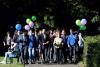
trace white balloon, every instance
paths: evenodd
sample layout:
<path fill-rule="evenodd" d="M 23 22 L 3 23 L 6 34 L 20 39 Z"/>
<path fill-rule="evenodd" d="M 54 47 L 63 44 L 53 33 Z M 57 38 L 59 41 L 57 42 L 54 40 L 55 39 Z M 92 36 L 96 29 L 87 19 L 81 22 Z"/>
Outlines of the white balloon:
<path fill-rule="evenodd" d="M 83 25 L 87 24 L 87 20 L 86 19 L 82 19 L 81 22 L 82 26 Z"/>

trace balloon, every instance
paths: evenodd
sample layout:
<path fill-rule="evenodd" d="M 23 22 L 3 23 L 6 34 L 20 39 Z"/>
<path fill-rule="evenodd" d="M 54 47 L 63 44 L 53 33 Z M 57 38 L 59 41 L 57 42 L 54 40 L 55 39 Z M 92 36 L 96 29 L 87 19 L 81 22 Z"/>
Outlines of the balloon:
<path fill-rule="evenodd" d="M 26 22 L 28 25 L 31 21 L 31 19 L 27 18 L 26 21 Z"/>
<path fill-rule="evenodd" d="M 76 20 L 76 25 L 79 26 L 81 25 L 81 21 L 80 20 Z"/>
<path fill-rule="evenodd" d="M 30 26 L 29 25 L 25 25 L 25 30 L 30 30 Z"/>
<path fill-rule="evenodd" d="M 34 27 L 34 23 L 32 22 L 30 22 L 29 25 L 32 29 Z"/>
<path fill-rule="evenodd" d="M 82 26 L 83 25 L 87 24 L 87 20 L 86 19 L 82 19 L 81 22 Z"/>
<path fill-rule="evenodd" d="M 86 26 L 85 25 L 81 25 L 80 28 L 80 30 L 86 30 Z"/>
<path fill-rule="evenodd" d="M 36 20 L 36 16 L 32 16 L 32 20 L 35 21 Z"/>
<path fill-rule="evenodd" d="M 20 31 L 22 27 L 21 24 L 16 24 L 16 27 L 15 25 L 16 30 L 19 30 Z"/>

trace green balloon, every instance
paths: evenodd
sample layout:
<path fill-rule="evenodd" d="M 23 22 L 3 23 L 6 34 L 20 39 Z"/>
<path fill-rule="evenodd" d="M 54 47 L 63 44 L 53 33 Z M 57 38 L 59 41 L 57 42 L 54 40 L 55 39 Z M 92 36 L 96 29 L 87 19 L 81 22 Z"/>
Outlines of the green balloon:
<path fill-rule="evenodd" d="M 36 20 L 36 16 L 32 16 L 32 20 L 35 21 Z"/>
<path fill-rule="evenodd" d="M 81 25 L 81 20 L 76 20 L 76 25 L 79 26 Z"/>
<path fill-rule="evenodd" d="M 80 28 L 80 30 L 86 30 L 86 26 L 85 25 L 81 25 Z"/>
<path fill-rule="evenodd" d="M 31 21 L 31 19 L 27 18 L 26 21 L 26 22 L 28 25 Z"/>

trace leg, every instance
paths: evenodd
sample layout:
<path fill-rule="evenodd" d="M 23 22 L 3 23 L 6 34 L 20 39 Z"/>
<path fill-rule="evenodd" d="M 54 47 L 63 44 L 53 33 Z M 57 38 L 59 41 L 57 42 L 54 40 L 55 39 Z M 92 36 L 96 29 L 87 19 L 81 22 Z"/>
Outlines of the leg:
<path fill-rule="evenodd" d="M 72 46 L 70 46 L 69 49 L 69 59 L 71 63 L 72 60 Z"/>
<path fill-rule="evenodd" d="M 24 61 L 27 65 L 28 63 L 28 46 L 25 46 L 24 53 Z"/>
<path fill-rule="evenodd" d="M 54 52 L 53 56 L 54 62 L 57 61 L 57 50 L 54 46 Z"/>
<path fill-rule="evenodd" d="M 45 58 L 45 62 L 47 62 L 47 53 L 48 51 L 46 46 L 44 50 L 45 56 L 44 54 Z"/>
<path fill-rule="evenodd" d="M 29 58 L 29 63 L 33 62 L 32 61 L 32 56 L 31 58 L 32 53 L 32 49 L 30 48 L 28 48 Z"/>
<path fill-rule="evenodd" d="M 34 64 L 35 58 L 35 48 L 32 48 L 32 57 L 31 58 Z"/>
<path fill-rule="evenodd" d="M 11 52 L 7 52 L 6 51 L 5 56 L 2 62 L 0 62 L 0 63 L 5 64 L 7 63 L 7 59 L 9 56 L 9 54 L 13 53 Z"/>
<path fill-rule="evenodd" d="M 76 59 L 76 49 L 75 51 L 76 46 L 73 46 L 73 60 L 75 63 Z"/>
<path fill-rule="evenodd" d="M 49 59 L 51 64 L 52 58 L 52 53 L 53 55 L 52 51 L 52 47 L 49 47 Z"/>

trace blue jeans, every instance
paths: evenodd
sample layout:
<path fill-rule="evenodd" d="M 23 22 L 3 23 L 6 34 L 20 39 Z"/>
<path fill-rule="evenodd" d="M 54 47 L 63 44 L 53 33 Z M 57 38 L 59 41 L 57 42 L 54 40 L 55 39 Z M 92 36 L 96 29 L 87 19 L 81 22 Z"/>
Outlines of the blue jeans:
<path fill-rule="evenodd" d="M 74 58 L 75 60 L 76 51 L 75 47 L 76 48 L 75 44 L 74 46 L 72 46 L 70 44 L 69 51 L 69 57 L 72 62 L 72 58 Z"/>
<path fill-rule="evenodd" d="M 24 63 L 23 58 L 23 54 L 22 43 L 19 43 L 19 49 L 18 56 L 19 54 L 18 59 L 19 57 L 18 62 Z"/>
<path fill-rule="evenodd" d="M 45 62 L 49 61 L 50 52 L 49 54 L 50 50 L 49 47 L 45 47 L 44 50 L 44 55 L 45 59 L 44 60 Z"/>
<path fill-rule="evenodd" d="M 9 55 L 12 55 L 12 52 L 6 52 L 5 54 L 5 58 L 4 59 L 6 62 L 7 64 L 7 60 L 9 57 Z"/>
<path fill-rule="evenodd" d="M 32 62 L 33 59 L 34 61 L 35 53 L 35 48 L 28 48 L 29 57 L 29 61 Z"/>

